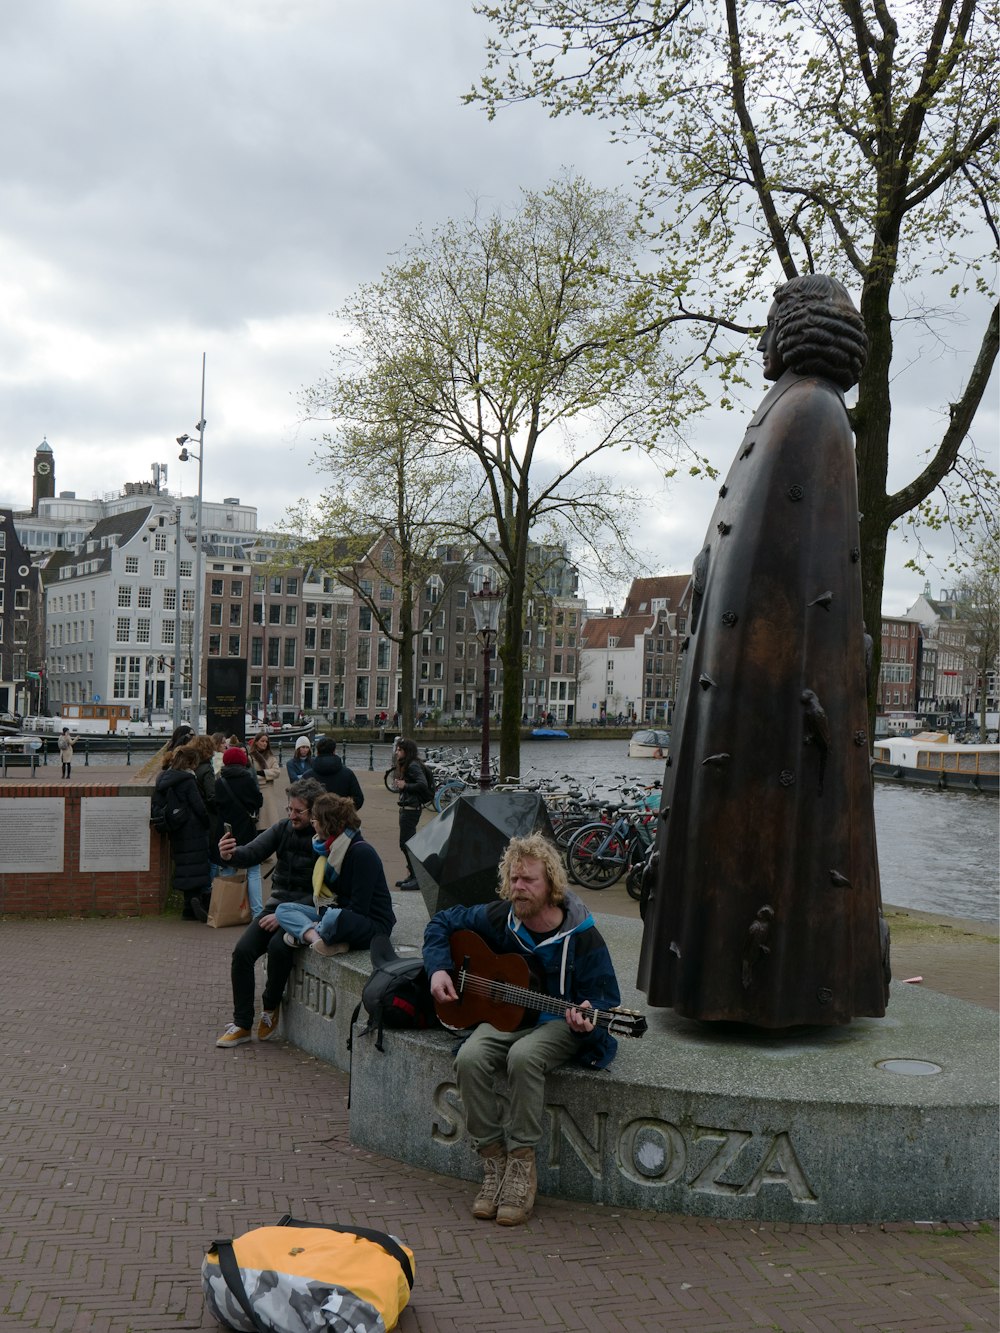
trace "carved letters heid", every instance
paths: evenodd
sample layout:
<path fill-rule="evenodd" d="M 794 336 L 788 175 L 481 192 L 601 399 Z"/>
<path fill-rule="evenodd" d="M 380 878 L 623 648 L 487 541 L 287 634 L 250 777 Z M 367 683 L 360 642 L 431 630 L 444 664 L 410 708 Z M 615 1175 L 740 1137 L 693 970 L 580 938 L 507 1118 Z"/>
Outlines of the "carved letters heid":
<path fill-rule="evenodd" d="M 323 1018 L 332 1019 L 336 1011 L 337 1000 L 336 989 L 331 983 L 301 969 L 296 969 L 293 981 L 293 998 L 305 1008 Z"/>
<path fill-rule="evenodd" d="M 764 1185 L 783 1187 L 797 1204 L 814 1204 L 818 1201 L 786 1131 L 760 1138 L 750 1131 L 695 1125 L 683 1128 L 657 1117 L 639 1117 L 625 1123 L 617 1132 L 613 1158 L 621 1174 L 638 1185 L 659 1187 L 680 1183 L 692 1192 L 743 1197 L 755 1197 Z M 581 1126 L 564 1104 L 546 1103 L 549 1119 L 548 1164 L 555 1171 L 566 1165 L 563 1147 L 570 1148 L 595 1181 L 601 1179 L 608 1163 L 608 1112 L 594 1112 L 589 1132 Z M 449 1147 L 460 1142 L 463 1125 L 461 1103 L 455 1083 L 445 1081 L 435 1088 L 432 1139 Z M 691 1176 L 692 1157 L 701 1162 L 704 1158 L 703 1144 L 716 1144 L 704 1164 Z M 759 1164 L 751 1171 L 751 1163 L 759 1158 Z"/>

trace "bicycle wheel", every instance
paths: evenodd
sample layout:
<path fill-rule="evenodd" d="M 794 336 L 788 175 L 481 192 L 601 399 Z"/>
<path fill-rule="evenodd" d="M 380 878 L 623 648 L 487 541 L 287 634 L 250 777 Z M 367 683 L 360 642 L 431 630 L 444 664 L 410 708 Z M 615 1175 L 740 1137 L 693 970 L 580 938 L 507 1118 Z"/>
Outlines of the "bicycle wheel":
<path fill-rule="evenodd" d="M 467 788 L 466 783 L 461 780 L 449 780 L 441 785 L 435 792 L 434 801 L 434 807 L 439 813 L 448 808 Z"/>
<path fill-rule="evenodd" d="M 384 774 L 384 784 L 387 791 L 394 795 L 398 794 L 395 787 L 395 767 L 389 767 Z"/>
<path fill-rule="evenodd" d="M 618 834 L 610 833 L 608 825 L 594 826 L 583 826 L 571 839 L 566 852 L 567 867 L 571 879 L 589 888 L 602 889 L 616 883 L 626 871 L 627 847 Z"/>

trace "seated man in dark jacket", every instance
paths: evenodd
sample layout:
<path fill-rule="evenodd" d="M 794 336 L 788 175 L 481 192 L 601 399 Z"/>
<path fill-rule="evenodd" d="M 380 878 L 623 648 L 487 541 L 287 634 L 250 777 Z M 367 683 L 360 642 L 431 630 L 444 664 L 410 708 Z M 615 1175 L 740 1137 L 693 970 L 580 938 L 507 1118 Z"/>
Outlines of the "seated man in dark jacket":
<path fill-rule="evenodd" d="M 353 801 L 356 809 L 360 810 L 364 802 L 364 794 L 354 773 L 336 753 L 336 741 L 330 737 L 324 737 L 317 742 L 315 758 L 311 761 L 311 776 L 321 783 L 327 791 L 337 795 L 347 797 Z"/>
<path fill-rule="evenodd" d="M 360 820 L 351 799 L 326 793 L 314 802 L 311 821 L 316 834 L 312 846 L 318 857 L 313 872 L 313 904 L 280 903 L 275 911 L 288 945 L 310 944 L 314 951 L 326 956 L 369 947 L 376 935 L 389 935 L 395 923 L 390 893 L 378 852 L 360 835 Z"/>
<path fill-rule="evenodd" d="M 267 969 L 261 1015 L 256 1034 L 259 1041 L 267 1041 L 277 1033 L 280 1005 L 295 956 L 285 942 L 274 909 L 280 902 L 298 902 L 312 906 L 313 893 L 312 876 L 316 857 L 312 844 L 311 812 L 314 801 L 325 793 L 321 784 L 307 778 L 288 787 L 288 817 L 275 823 L 245 846 L 238 846 L 234 837 L 228 834 L 218 842 L 221 860 L 240 868 L 259 864 L 274 854 L 276 860 L 269 896 L 262 915 L 249 924 L 233 950 L 231 969 L 234 1008 L 233 1020 L 215 1044 L 226 1049 L 251 1041 L 254 1012 L 254 969 L 257 960 L 267 952 Z"/>
<path fill-rule="evenodd" d="M 620 1003 L 620 991 L 607 947 L 584 903 L 567 888 L 566 872 L 557 849 L 540 834 L 511 839 L 500 865 L 499 902 L 451 908 L 435 915 L 425 929 L 423 956 L 433 998 L 438 1004 L 458 999 L 452 978 L 451 935 L 458 930 L 473 930 L 495 954 L 519 954 L 540 967 L 545 993 L 568 1006 L 563 1013 L 541 1014 L 534 1026 L 505 1032 L 484 1021 L 458 1050 L 455 1065 L 458 1086 L 472 1143 L 484 1160 L 484 1183 L 473 1204 L 473 1216 L 505 1225 L 523 1224 L 531 1214 L 536 1192 L 535 1146 L 541 1137 L 546 1073 L 571 1060 L 597 1069 L 609 1065 L 618 1046 L 614 1038 L 587 1016 L 590 1009 L 611 1010 Z M 505 1107 L 496 1094 L 495 1079 L 507 1076 L 510 1103 Z"/>

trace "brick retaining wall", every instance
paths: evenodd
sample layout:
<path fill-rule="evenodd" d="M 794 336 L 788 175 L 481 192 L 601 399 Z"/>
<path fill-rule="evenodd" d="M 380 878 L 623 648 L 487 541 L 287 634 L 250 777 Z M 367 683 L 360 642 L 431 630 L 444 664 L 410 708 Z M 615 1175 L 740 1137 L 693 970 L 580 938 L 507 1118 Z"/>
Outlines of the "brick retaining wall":
<path fill-rule="evenodd" d="M 54 798 L 65 802 L 62 871 L 0 871 L 0 914 L 30 916 L 81 915 L 149 915 L 161 913 L 170 887 L 169 843 L 148 826 L 137 831 L 138 836 L 149 837 L 149 870 L 80 870 L 82 800 L 90 798 L 142 798 L 148 802 L 153 786 L 114 781 L 89 783 L 44 782 L 37 778 L 23 782 L 7 781 L 0 785 L 0 803 L 25 799 Z"/>

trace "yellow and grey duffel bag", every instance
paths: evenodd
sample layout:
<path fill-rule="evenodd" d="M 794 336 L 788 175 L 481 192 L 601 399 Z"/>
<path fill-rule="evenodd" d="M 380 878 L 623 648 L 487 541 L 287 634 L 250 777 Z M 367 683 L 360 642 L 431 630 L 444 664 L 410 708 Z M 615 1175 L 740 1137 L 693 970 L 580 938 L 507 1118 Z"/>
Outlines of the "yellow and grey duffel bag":
<path fill-rule="evenodd" d="M 382 1333 L 395 1327 L 413 1286 L 413 1252 L 393 1237 L 377 1230 L 299 1221 L 285 1215 L 275 1226 L 256 1228 L 235 1239 L 214 1241 L 202 1264 L 202 1283 L 208 1312 L 223 1325 L 240 1333 Z"/>

